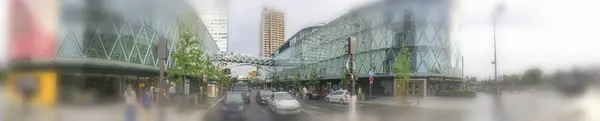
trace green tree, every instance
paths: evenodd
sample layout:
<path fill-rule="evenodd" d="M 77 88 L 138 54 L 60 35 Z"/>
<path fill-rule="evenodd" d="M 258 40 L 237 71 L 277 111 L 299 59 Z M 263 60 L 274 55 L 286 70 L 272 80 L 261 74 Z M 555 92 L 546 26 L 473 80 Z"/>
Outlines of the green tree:
<path fill-rule="evenodd" d="M 192 32 L 190 27 L 184 24 L 180 24 L 178 33 L 179 37 L 179 43 L 176 52 L 170 56 L 175 60 L 175 65 L 169 69 L 169 74 L 170 78 L 175 78 L 177 82 L 182 82 L 186 76 L 201 76 L 201 73 L 197 73 L 205 67 L 202 62 L 205 55 L 201 48 L 201 41 L 196 37 L 195 33 Z"/>
<path fill-rule="evenodd" d="M 294 80 L 294 86 L 296 89 L 300 89 L 302 86 L 301 76 L 300 72 L 296 72 Z"/>
<path fill-rule="evenodd" d="M 185 76 L 193 76 L 202 78 L 201 82 L 207 83 L 209 77 L 222 76 L 217 66 L 214 66 L 211 60 L 209 55 L 205 54 L 205 52 L 201 49 L 202 45 L 201 41 L 197 35 L 193 30 L 191 26 L 183 23 L 179 24 L 178 33 L 179 39 L 176 52 L 170 56 L 175 60 L 175 65 L 169 69 L 169 78 L 175 78 L 177 83 L 182 83 L 183 80 L 185 80 Z M 206 90 L 201 92 L 207 92 Z"/>
<path fill-rule="evenodd" d="M 310 75 L 309 79 L 310 77 L 310 82 L 309 82 L 311 85 L 316 87 L 319 83 L 318 76 L 317 77 L 317 72 L 313 69 L 310 74 L 309 77 Z"/>
<path fill-rule="evenodd" d="M 347 89 L 347 85 L 349 84 L 349 80 L 346 75 L 348 73 L 345 71 L 346 70 L 342 71 L 340 79 L 340 84 L 342 84 L 344 89 Z"/>
<path fill-rule="evenodd" d="M 402 101 L 405 101 L 405 92 L 409 81 L 413 71 L 412 71 L 410 67 L 411 65 L 411 60 L 412 54 L 408 47 L 404 47 L 406 46 L 402 47 L 401 51 L 396 60 L 396 62 L 393 68 L 395 75 L 397 85 L 399 92 L 395 95 L 401 97 Z"/>
<path fill-rule="evenodd" d="M 527 84 L 528 85 L 533 85 L 540 84 L 540 83 L 542 79 L 543 71 L 541 69 L 537 68 L 533 68 L 526 70 L 524 74 L 522 76 L 523 83 Z"/>

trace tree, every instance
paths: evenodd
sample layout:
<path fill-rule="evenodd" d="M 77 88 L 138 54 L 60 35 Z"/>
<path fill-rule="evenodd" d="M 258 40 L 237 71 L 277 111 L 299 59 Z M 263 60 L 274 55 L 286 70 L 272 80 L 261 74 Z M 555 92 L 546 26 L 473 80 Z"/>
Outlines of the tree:
<path fill-rule="evenodd" d="M 346 71 L 342 71 L 340 79 L 340 84 L 342 84 L 345 90 L 346 88 L 347 90 L 347 84 L 349 84 L 349 81 L 346 74 L 348 73 Z"/>
<path fill-rule="evenodd" d="M 535 85 L 540 83 L 541 82 L 543 73 L 541 69 L 537 68 L 532 68 L 527 70 L 526 70 L 522 77 L 522 81 L 523 80 L 525 84 L 531 85 Z"/>
<path fill-rule="evenodd" d="M 203 66 L 201 61 L 205 53 L 201 49 L 201 41 L 196 38 L 194 33 L 192 33 L 191 28 L 184 24 L 179 24 L 179 42 L 178 47 L 176 52 L 170 56 L 175 60 L 175 64 L 169 71 L 169 76 L 172 78 L 176 78 L 176 82 L 182 82 L 185 77 L 189 75 L 198 76 L 200 75 L 198 71 L 202 70 Z"/>
<path fill-rule="evenodd" d="M 179 37 L 179 41 L 177 49 L 171 56 L 175 61 L 175 65 L 169 69 L 169 78 L 175 78 L 178 83 L 184 82 L 185 76 L 189 76 L 202 77 L 202 82 L 208 82 L 207 78 L 220 74 L 218 67 L 214 66 L 209 56 L 202 51 L 202 45 L 201 41 L 197 35 L 192 30 L 191 26 L 181 23 L 183 24 L 179 24 L 179 29 L 178 33 Z"/>
<path fill-rule="evenodd" d="M 300 89 L 302 86 L 301 76 L 300 72 L 296 72 L 296 74 L 294 80 L 294 87 L 298 89 Z"/>
<path fill-rule="evenodd" d="M 395 94 L 401 96 L 403 102 L 404 100 L 405 102 L 405 92 L 409 81 L 413 71 L 412 71 L 410 67 L 411 65 L 411 60 L 412 54 L 410 50 L 407 47 L 403 46 L 400 53 L 397 58 L 396 61 L 395 66 L 394 64 L 393 69 L 395 74 L 396 82 L 399 86 L 398 90 L 400 90 L 399 94 Z"/>
<path fill-rule="evenodd" d="M 316 71 L 313 69 L 310 74 L 309 77 L 310 75 L 310 82 L 309 82 L 311 85 L 316 87 L 319 83 L 319 82 Z"/>

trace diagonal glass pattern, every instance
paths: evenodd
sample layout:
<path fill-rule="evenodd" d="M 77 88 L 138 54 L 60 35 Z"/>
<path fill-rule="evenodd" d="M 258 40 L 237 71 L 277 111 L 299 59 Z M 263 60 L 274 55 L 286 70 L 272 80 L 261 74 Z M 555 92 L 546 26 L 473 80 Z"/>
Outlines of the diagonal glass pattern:
<path fill-rule="evenodd" d="M 193 29 L 199 40 L 202 40 L 202 49 L 206 52 L 218 52 L 216 44 L 198 17 L 188 17 L 194 14 L 195 10 L 189 6 L 182 0 L 169 1 L 153 0 L 140 1 L 128 0 L 89 0 L 87 1 L 65 1 L 61 2 L 62 6 L 61 24 L 59 37 L 60 39 L 57 51 L 59 57 L 92 58 L 128 62 L 134 64 L 140 64 L 148 66 L 158 66 L 158 40 L 166 40 L 168 44 L 169 52 L 174 52 L 178 39 L 177 34 L 179 24 L 184 24 L 193 25 Z M 167 58 L 167 64 L 172 63 L 170 58 Z"/>
<path fill-rule="evenodd" d="M 425 1 L 408 1 L 384 1 L 366 6 L 350 13 L 344 15 L 325 25 L 321 26 L 310 32 L 300 31 L 302 36 L 295 35 L 288 40 L 298 41 L 293 45 L 289 45 L 289 48 L 280 48 L 276 53 L 273 59 L 298 61 L 304 63 L 285 68 L 276 67 L 270 77 L 282 77 L 293 75 L 298 72 L 305 74 L 311 70 L 324 70 L 323 79 L 336 79 L 344 69 L 347 58 L 345 51 L 346 39 L 349 35 L 358 38 L 358 53 L 356 59 L 357 74 L 361 77 L 367 77 L 369 71 L 373 71 L 379 75 L 392 76 L 392 68 L 401 48 L 406 47 L 410 48 L 414 54 L 411 67 L 415 74 L 423 74 L 449 76 L 455 77 L 460 76 L 460 54 L 457 49 L 456 37 L 453 32 L 450 1 L 441 0 Z"/>

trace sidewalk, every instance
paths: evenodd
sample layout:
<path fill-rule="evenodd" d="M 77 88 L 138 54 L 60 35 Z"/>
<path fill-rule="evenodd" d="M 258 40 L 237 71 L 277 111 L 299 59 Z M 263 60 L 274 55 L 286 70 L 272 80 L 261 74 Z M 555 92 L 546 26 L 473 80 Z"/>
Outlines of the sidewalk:
<path fill-rule="evenodd" d="M 466 102 L 470 102 L 474 100 L 475 98 L 445 97 L 405 97 L 406 101 L 406 102 L 403 103 L 394 99 L 393 97 L 381 97 L 376 99 L 370 100 L 358 101 L 357 103 L 366 105 L 387 106 L 402 106 L 423 107 L 457 107 L 464 106 Z"/>
<path fill-rule="evenodd" d="M 124 105 L 115 105 L 111 106 L 104 106 L 82 107 L 61 107 L 59 111 L 59 117 L 60 121 L 125 121 L 125 109 Z M 200 110 L 202 109 L 194 110 L 190 110 L 183 113 L 176 107 L 166 106 L 165 111 L 167 121 L 196 121 L 201 120 L 207 110 Z M 159 114 L 158 115 L 159 110 L 158 107 L 154 107 L 148 112 L 144 112 L 146 111 L 138 108 L 138 121 L 157 121 Z"/>
<path fill-rule="evenodd" d="M 54 111 L 48 112 L 43 112 L 37 109 L 33 112 L 27 116 L 25 120 L 30 121 L 126 121 L 126 108 L 124 103 L 120 103 L 118 104 L 88 105 L 62 105 L 57 107 Z M 169 105 L 165 106 L 164 114 L 166 115 L 165 121 L 201 121 L 207 112 L 214 108 L 216 105 L 218 100 L 216 99 L 211 101 L 204 106 L 185 106 L 188 107 L 193 107 L 191 108 L 183 108 L 178 105 Z M 160 114 L 158 105 L 153 105 L 149 111 L 138 107 L 137 112 L 137 121 L 157 121 Z M 17 103 L 11 107 L 17 108 Z M 18 110 L 11 110 L 15 112 L 18 112 Z M 52 118 L 55 117 L 56 119 Z"/>
<path fill-rule="evenodd" d="M 378 98 L 370 100 L 361 100 L 356 102 L 359 104 L 369 105 L 378 106 L 417 106 L 417 103 L 418 105 L 420 99 L 419 99 L 415 97 L 406 97 L 406 101 L 408 102 L 401 102 L 394 100 L 394 97 L 382 97 Z"/>

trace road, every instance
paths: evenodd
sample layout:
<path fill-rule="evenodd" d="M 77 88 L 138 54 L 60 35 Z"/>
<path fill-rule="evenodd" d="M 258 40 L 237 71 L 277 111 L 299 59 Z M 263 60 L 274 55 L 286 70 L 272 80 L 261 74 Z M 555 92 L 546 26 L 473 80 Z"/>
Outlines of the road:
<path fill-rule="evenodd" d="M 308 111 L 301 111 L 297 116 L 291 117 L 281 117 L 277 118 L 273 113 L 271 113 L 266 105 L 261 105 L 256 103 L 255 98 L 257 92 L 258 91 L 254 90 L 250 93 L 250 104 L 246 104 L 245 106 L 247 110 L 246 109 L 247 116 L 245 121 L 279 121 L 277 120 L 284 121 L 310 121 L 314 120 L 315 116 L 313 116 L 309 113 L 306 112 Z M 221 115 L 219 109 L 221 109 L 219 105 L 215 106 L 220 108 L 215 108 L 214 108 L 206 114 L 204 121 L 221 121 L 219 116 Z"/>

